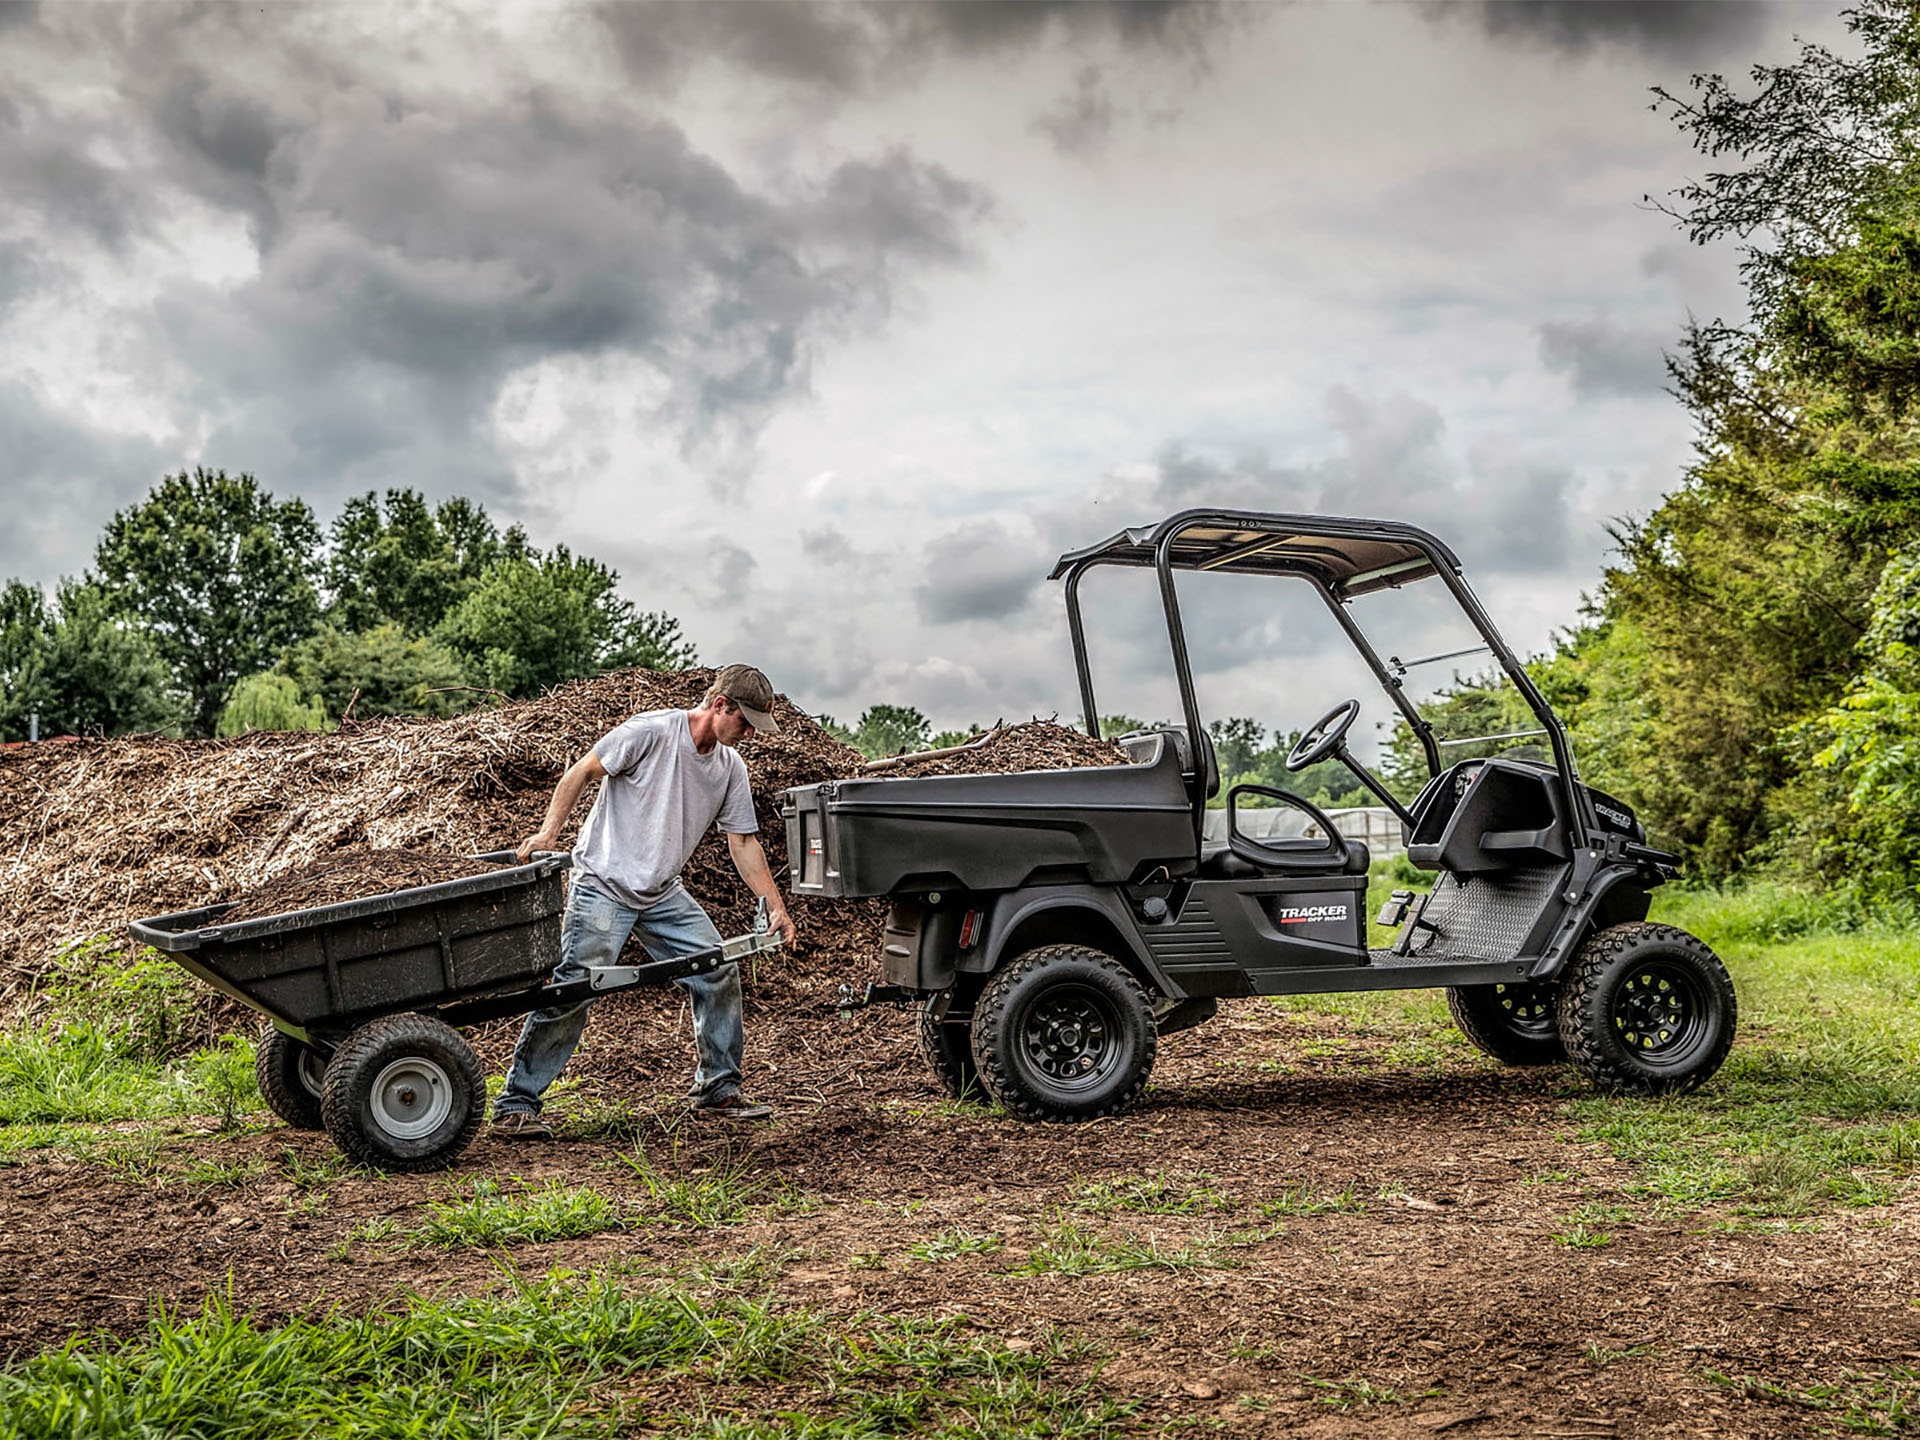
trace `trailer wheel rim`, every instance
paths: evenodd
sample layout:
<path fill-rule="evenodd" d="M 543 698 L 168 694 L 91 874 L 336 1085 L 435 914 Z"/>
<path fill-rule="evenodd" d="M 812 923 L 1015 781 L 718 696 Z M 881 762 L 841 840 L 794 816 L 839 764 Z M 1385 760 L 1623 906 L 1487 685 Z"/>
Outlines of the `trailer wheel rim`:
<path fill-rule="evenodd" d="M 1051 1087 L 1070 1090 L 1091 1089 L 1106 1080 L 1119 1065 L 1121 1025 L 1118 1010 L 1106 996 L 1085 986 L 1058 987 L 1037 998 L 1025 1013 L 1020 1029 L 1020 1053 L 1030 1068 Z"/>
<path fill-rule="evenodd" d="M 322 1095 L 326 1060 L 318 1052 L 303 1048 L 298 1055 L 295 1069 L 298 1083 L 307 1094 L 317 1099 Z"/>
<path fill-rule="evenodd" d="M 1661 1070 L 1684 1067 L 1713 1038 L 1711 1008 L 1696 975 L 1686 966 L 1653 958 L 1629 968 L 1614 992 L 1610 1008 L 1613 1033 L 1629 1055 L 1647 1067 Z"/>
<path fill-rule="evenodd" d="M 445 1122 L 453 1108 L 453 1087 L 447 1072 L 436 1062 L 425 1057 L 407 1056 L 388 1063 L 376 1076 L 371 1091 L 371 1110 L 374 1121 L 384 1133 L 402 1140 L 416 1140 L 432 1134 Z"/>

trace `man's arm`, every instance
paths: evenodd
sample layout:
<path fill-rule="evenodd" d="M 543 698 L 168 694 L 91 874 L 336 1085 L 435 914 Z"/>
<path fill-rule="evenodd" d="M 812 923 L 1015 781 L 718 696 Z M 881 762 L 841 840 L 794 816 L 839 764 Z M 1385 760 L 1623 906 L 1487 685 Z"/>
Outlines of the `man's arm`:
<path fill-rule="evenodd" d="M 597 755 L 591 749 L 568 769 L 556 787 L 540 830 L 523 840 L 517 848 L 517 857 L 525 863 L 536 850 L 552 850 L 556 848 L 564 826 L 588 780 L 606 777 L 607 771 Z"/>
<path fill-rule="evenodd" d="M 727 840 L 731 859 L 742 880 L 755 895 L 766 900 L 771 930 L 789 944 L 795 943 L 797 931 L 769 869 L 763 849 L 756 834 L 727 833 Z"/>

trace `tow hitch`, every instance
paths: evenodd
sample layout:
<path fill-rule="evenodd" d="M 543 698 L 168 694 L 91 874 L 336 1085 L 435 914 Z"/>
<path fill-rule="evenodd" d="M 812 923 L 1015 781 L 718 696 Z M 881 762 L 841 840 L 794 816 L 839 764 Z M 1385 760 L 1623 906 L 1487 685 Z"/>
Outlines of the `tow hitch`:
<path fill-rule="evenodd" d="M 860 988 L 843 982 L 839 987 L 836 1011 L 842 1018 L 851 1018 L 853 1012 L 879 1004 L 901 1005 L 918 999 L 918 992 L 901 986 L 871 982 Z"/>

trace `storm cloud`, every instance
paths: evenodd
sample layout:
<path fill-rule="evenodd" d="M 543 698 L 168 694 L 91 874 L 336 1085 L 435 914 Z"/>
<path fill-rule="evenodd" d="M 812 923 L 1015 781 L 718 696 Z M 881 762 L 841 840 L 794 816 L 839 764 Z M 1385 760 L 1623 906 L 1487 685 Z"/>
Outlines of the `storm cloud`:
<path fill-rule="evenodd" d="M 0 302 L 27 283 L 84 285 L 88 264 L 122 273 L 158 244 L 170 212 L 243 227 L 247 250 L 236 272 L 211 283 L 174 272 L 110 319 L 117 353 L 136 368 L 179 375 L 172 418 L 211 464 L 248 469 L 322 503 L 367 484 L 409 482 L 501 499 L 514 482 L 489 433 L 488 413 L 512 373 L 565 355 L 635 354 L 668 380 L 651 418 L 724 484 L 741 480 L 758 430 L 781 403 L 804 389 L 819 346 L 885 322 L 903 275 L 965 261 L 991 199 L 983 188 L 894 146 L 766 183 L 735 173 L 640 99 L 582 98 L 520 70 L 507 37 L 470 34 L 490 83 L 458 88 L 362 60 L 349 12 L 157 8 L 53 8 L 14 32 L 0 60 L 0 219 L 17 235 L 0 267 Z M 110 98 L 81 101 L 54 77 L 95 72 Z M 122 481 L 132 494 L 159 477 L 150 471 Z M 48 472 L 27 468 L 15 483 L 47 484 Z"/>
<path fill-rule="evenodd" d="M 1082 47 L 1110 42 L 1124 49 L 1170 52 L 1199 60 L 1214 37 L 1233 20 L 1233 9 L 1210 0 L 932 0 L 914 5 L 872 0 L 863 3 L 691 4 L 676 0 L 651 0 L 647 3 L 611 3 L 596 10 L 632 75 L 650 84 L 678 84 L 697 63 L 718 57 L 772 79 L 849 96 L 909 81 L 943 58 L 980 56 L 1054 43 Z"/>
<path fill-rule="evenodd" d="M 1752 41 L 1767 29 L 1779 7 L 1762 0 L 1476 0 L 1468 5 L 1447 7 L 1470 15 L 1494 38 L 1535 44 L 1578 56 L 1604 44 L 1631 47 L 1649 55 L 1681 61 L 1708 61 Z"/>
<path fill-rule="evenodd" d="M 1637 396 L 1663 392 L 1668 382 L 1665 353 L 1673 340 L 1666 334 L 1618 329 L 1604 320 L 1547 322 L 1539 327 L 1540 356 L 1549 371 L 1567 376 L 1576 395 L 1584 399 Z"/>
<path fill-rule="evenodd" d="M 1035 596 L 1051 557 L 1043 546 L 998 520 L 989 519 L 954 526 L 925 545 L 920 571 L 926 578 L 912 590 L 919 614 L 931 624 L 944 625 L 973 620 L 1003 620 L 1025 607 Z"/>

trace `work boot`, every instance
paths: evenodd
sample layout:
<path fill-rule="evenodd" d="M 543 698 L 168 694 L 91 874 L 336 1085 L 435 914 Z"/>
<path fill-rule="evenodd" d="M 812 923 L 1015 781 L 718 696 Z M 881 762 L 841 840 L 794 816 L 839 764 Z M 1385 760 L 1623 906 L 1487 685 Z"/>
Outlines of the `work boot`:
<path fill-rule="evenodd" d="M 554 1131 L 534 1113 L 527 1111 L 514 1111 L 495 1117 L 491 1126 L 491 1133 L 504 1139 L 513 1140 L 545 1140 L 554 1138 Z"/>
<path fill-rule="evenodd" d="M 718 1101 L 692 1106 L 692 1113 L 698 1117 L 732 1121 L 751 1121 L 769 1118 L 773 1113 L 771 1105 L 749 1101 L 736 1093 Z"/>

